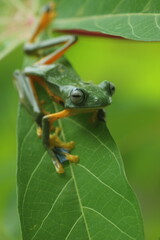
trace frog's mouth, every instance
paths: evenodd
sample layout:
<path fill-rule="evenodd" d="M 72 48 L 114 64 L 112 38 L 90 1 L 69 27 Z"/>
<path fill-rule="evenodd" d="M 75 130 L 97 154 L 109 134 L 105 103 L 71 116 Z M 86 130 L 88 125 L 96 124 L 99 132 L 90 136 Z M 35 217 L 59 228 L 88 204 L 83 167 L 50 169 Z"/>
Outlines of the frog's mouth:
<path fill-rule="evenodd" d="M 99 107 L 91 108 L 77 108 L 70 110 L 72 109 L 67 109 L 70 111 L 72 111 L 72 115 L 75 115 L 83 113 L 92 113 L 96 112 L 98 112 L 96 113 L 101 115 L 98 117 L 103 118 L 104 118 L 105 114 L 104 115 L 105 111 L 102 109 L 107 106 L 102 106 L 104 107 L 101 107 L 97 108 Z"/>
<path fill-rule="evenodd" d="M 87 111 L 85 112 L 89 111 L 93 111 L 97 109 L 98 111 L 98 109 L 102 109 L 110 105 L 111 103 L 110 101 L 109 103 L 98 105 L 93 106 L 85 105 L 71 105 L 71 103 L 68 107 L 68 105 L 65 105 L 65 108 L 70 109 L 77 109 L 77 111 L 84 111 L 82 112 Z"/>

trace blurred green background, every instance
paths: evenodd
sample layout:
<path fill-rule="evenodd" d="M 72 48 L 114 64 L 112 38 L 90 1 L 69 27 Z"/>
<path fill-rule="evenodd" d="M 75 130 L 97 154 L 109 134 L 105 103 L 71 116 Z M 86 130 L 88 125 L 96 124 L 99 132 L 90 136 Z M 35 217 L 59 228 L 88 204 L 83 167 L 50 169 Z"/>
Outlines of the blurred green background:
<path fill-rule="evenodd" d="M 79 42 L 69 50 L 66 55 L 83 80 L 99 83 L 104 80 L 108 80 L 112 82 L 116 85 L 116 93 L 113 98 L 113 104 L 107 110 L 107 123 L 112 135 L 119 147 L 123 158 L 127 176 L 129 181 L 136 193 L 140 203 L 144 220 L 146 240 L 158 240 L 160 237 L 160 142 L 160 69 L 159 62 L 160 42 L 155 42 L 149 43 L 110 38 L 86 37 L 79 36 Z M 21 235 L 17 210 L 16 187 L 16 123 L 18 104 L 18 100 L 17 93 L 12 82 L 12 74 L 15 68 L 21 68 L 23 60 L 22 46 L 16 47 L 14 45 L 13 50 L 0 61 L 0 108 L 1 112 L 0 123 L 0 220 L 0 240 L 21 240 Z M 0 49 L 6 48 L 6 43 L 0 37 Z"/>

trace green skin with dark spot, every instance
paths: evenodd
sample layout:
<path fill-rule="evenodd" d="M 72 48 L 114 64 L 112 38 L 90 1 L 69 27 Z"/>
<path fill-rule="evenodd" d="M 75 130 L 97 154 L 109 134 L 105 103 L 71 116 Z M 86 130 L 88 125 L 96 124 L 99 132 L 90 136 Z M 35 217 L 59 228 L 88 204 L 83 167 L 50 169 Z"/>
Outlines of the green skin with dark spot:
<path fill-rule="evenodd" d="M 55 95 L 60 97 L 63 100 L 64 104 L 64 108 L 71 109 L 99 109 L 111 104 L 112 100 L 110 89 L 110 82 L 106 81 L 104 81 L 98 85 L 96 85 L 92 83 L 88 83 L 84 82 L 74 73 L 70 67 L 60 63 L 57 63 L 57 64 L 37 66 L 27 67 L 25 70 L 25 74 L 29 76 L 35 76 L 44 80 L 47 84 L 50 89 Z M 85 97 L 83 102 L 79 104 L 75 104 L 71 101 L 70 96 L 71 91 L 76 88 L 80 89 L 84 92 L 85 96 Z"/>

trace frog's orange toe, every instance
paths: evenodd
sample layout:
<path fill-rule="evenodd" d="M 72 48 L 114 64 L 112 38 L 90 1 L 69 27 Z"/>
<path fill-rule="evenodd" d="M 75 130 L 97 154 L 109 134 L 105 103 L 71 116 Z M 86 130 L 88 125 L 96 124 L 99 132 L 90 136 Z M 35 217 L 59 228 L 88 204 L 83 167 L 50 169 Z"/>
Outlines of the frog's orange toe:
<path fill-rule="evenodd" d="M 65 153 L 66 159 L 71 162 L 76 163 L 79 161 L 79 157 L 76 155 L 72 155 L 68 153 Z"/>
<path fill-rule="evenodd" d="M 37 130 L 37 135 L 40 139 L 42 136 L 42 128 L 38 127 Z"/>
<path fill-rule="evenodd" d="M 56 172 L 60 174 L 64 173 L 64 169 L 62 165 L 59 161 L 53 161 L 56 171 Z"/>
<path fill-rule="evenodd" d="M 63 143 L 62 147 L 63 147 L 68 150 L 70 150 L 74 148 L 75 144 L 75 142 L 74 141 L 70 141 L 70 142 Z"/>

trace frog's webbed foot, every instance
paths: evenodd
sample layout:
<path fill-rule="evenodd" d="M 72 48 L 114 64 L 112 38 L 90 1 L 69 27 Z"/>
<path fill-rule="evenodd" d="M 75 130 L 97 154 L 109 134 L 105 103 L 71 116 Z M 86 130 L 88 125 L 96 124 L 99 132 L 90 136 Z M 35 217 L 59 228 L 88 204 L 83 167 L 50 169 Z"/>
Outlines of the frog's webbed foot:
<path fill-rule="evenodd" d="M 52 161 L 55 167 L 57 173 L 64 173 L 64 168 L 62 164 L 58 159 L 56 154 L 53 150 L 52 155 Z"/>
<path fill-rule="evenodd" d="M 79 161 L 79 157 L 76 155 L 72 155 L 69 153 L 65 153 L 65 156 L 67 160 L 71 162 L 76 163 Z"/>
<path fill-rule="evenodd" d="M 68 150 L 63 148 L 55 147 L 53 150 L 53 151 L 55 154 L 60 163 L 64 163 L 65 161 L 69 161 L 75 163 L 77 163 L 79 159 L 77 155 L 74 155 L 70 154 Z"/>
<path fill-rule="evenodd" d="M 52 135 L 51 133 L 49 137 L 50 141 L 50 146 L 52 147 L 56 147 L 63 148 L 67 150 L 70 150 L 74 148 L 75 144 L 73 141 L 67 142 L 62 141 L 58 136 L 61 130 L 58 126 L 57 128 L 56 126 L 55 131 Z"/>
<path fill-rule="evenodd" d="M 52 158 L 52 161 L 55 167 L 57 173 L 62 174 L 60 173 L 64 173 L 64 168 L 60 161 L 58 160 L 56 159 L 58 158 Z"/>
<path fill-rule="evenodd" d="M 58 136 L 61 130 L 60 127 L 57 127 L 50 130 L 55 130 L 53 134 L 52 132 L 49 136 L 50 148 L 49 146 L 48 150 L 52 158 L 53 163 L 55 167 L 57 173 L 64 173 L 64 169 L 62 164 L 66 161 L 71 161 L 69 162 L 77 163 L 79 159 L 77 155 L 73 155 L 68 152 L 72 149 L 73 149 L 74 145 L 75 145 L 73 141 L 67 142 L 63 142 Z M 38 126 L 37 129 L 37 134 L 40 139 L 42 136 L 42 128 Z"/>
<path fill-rule="evenodd" d="M 73 155 L 68 152 L 75 146 L 73 145 L 75 145 L 73 141 L 67 142 L 67 143 L 62 141 L 58 136 L 61 130 L 58 126 L 57 128 L 56 126 L 55 131 L 52 135 L 51 133 L 49 138 L 50 140 L 50 145 L 60 164 L 56 164 L 55 167 L 56 167 L 56 171 L 59 172 L 59 168 L 60 166 L 60 171 L 61 173 L 62 163 L 64 163 L 65 161 L 74 162 L 72 163 L 77 163 L 79 159 L 77 155 Z M 57 167 L 58 165 L 58 169 Z"/>

